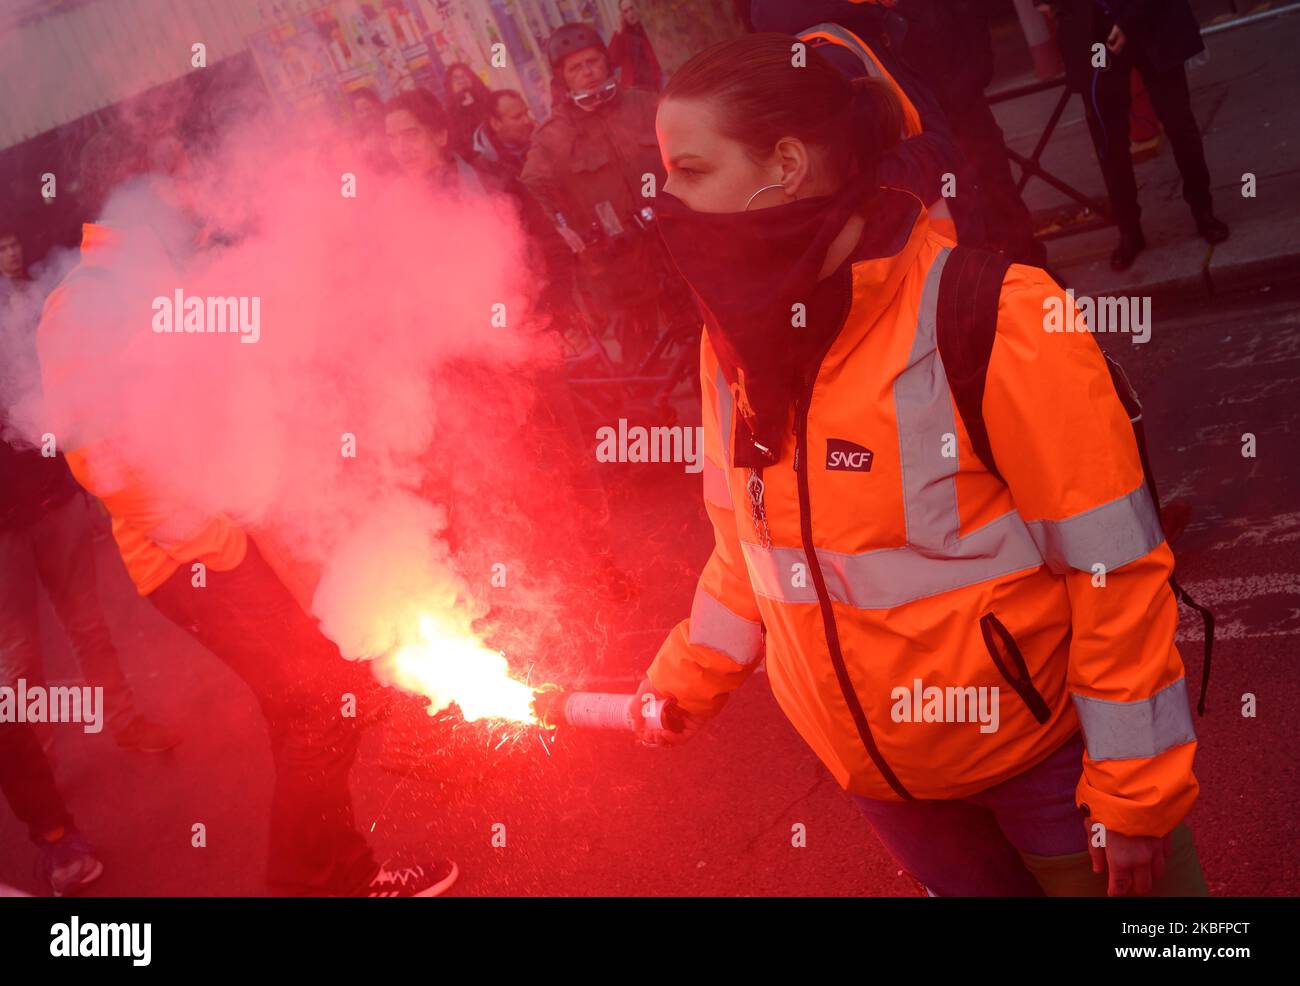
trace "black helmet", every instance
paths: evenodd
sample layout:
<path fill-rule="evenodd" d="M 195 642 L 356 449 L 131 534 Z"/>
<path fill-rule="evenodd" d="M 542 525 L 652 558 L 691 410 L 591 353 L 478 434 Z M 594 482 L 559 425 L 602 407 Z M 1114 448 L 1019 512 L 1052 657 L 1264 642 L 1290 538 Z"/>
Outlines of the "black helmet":
<path fill-rule="evenodd" d="M 595 48 L 604 55 L 608 55 L 607 48 L 597 31 L 591 26 L 585 23 L 570 23 L 559 27 L 550 37 L 547 47 L 548 60 L 553 71 L 558 72 L 565 58 L 579 51 L 589 48 Z"/>

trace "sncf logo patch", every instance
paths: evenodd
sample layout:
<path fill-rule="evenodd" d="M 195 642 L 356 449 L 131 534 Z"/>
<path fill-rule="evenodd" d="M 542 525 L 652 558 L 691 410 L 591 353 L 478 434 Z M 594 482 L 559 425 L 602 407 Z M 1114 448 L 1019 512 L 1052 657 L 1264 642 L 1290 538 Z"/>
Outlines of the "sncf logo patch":
<path fill-rule="evenodd" d="M 827 451 L 826 468 L 830 470 L 867 472 L 872 468 L 873 452 L 863 446 L 844 440 L 832 438 L 827 441 Z"/>

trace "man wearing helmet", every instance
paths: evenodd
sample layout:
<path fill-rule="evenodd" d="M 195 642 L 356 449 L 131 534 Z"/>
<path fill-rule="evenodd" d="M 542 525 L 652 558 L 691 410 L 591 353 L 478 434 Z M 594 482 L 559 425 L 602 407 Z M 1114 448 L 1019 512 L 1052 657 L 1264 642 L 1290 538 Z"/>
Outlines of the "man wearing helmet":
<path fill-rule="evenodd" d="M 664 179 L 655 130 L 656 96 L 649 91 L 620 85 L 610 70 L 607 48 L 597 32 L 588 24 L 574 23 L 556 29 L 547 46 L 552 71 L 552 115 L 537 131 L 520 177 L 578 255 L 580 286 L 599 309 L 623 324 L 624 360 L 634 359 L 655 335 L 658 299 L 663 297 L 668 268 L 656 237 L 647 233 L 653 221 L 654 196 Z M 670 297 L 684 294 L 669 288 Z"/>

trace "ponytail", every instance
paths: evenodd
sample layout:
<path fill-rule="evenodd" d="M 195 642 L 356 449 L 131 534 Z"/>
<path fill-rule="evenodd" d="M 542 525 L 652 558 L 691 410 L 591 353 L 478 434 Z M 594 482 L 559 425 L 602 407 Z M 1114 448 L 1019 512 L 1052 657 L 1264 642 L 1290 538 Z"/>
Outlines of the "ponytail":
<path fill-rule="evenodd" d="M 884 81 L 864 76 L 853 80 L 847 129 L 852 139 L 852 158 L 860 171 L 874 173 L 880 158 L 899 144 L 904 132 L 904 118 L 902 108 L 892 88 Z"/>
<path fill-rule="evenodd" d="M 743 144 L 755 161 L 767 157 L 781 138 L 795 137 L 823 153 L 831 173 L 843 181 L 855 173 L 874 171 L 880 157 L 899 142 L 903 129 L 903 112 L 893 91 L 885 82 L 868 78 L 850 80 L 813 46 L 805 47 L 806 62 L 796 67 L 791 56 L 800 39 L 779 33 L 757 33 L 718 43 L 693 56 L 671 77 L 660 98 L 704 101 L 713 110 L 721 133 Z"/>

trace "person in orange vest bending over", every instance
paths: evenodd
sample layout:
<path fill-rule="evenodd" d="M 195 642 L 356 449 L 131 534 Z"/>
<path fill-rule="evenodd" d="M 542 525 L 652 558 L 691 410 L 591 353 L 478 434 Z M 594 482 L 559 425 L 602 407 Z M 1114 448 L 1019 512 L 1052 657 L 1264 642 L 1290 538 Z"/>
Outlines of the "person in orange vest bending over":
<path fill-rule="evenodd" d="M 270 741 L 276 779 L 271 793 L 266 880 L 273 894 L 297 896 L 436 896 L 458 879 L 458 865 L 442 856 L 402 865 L 379 861 L 355 823 L 349 777 L 364 728 L 384 720 L 391 700 L 365 665 L 347 661 L 296 599 L 254 537 L 229 517 L 188 502 L 189 496 L 171 484 L 152 442 L 178 438 L 165 421 L 145 414 L 127 398 L 137 392 L 170 393 L 180 360 L 159 355 L 156 347 L 188 343 L 154 334 L 147 300 L 158 286 L 180 283 L 195 252 L 199 226 L 185 157 L 165 170 L 136 133 L 118 124 L 94 134 L 81 151 L 82 204 L 99 221 L 84 224 L 80 263 L 53 289 L 36 332 L 49 431 L 59 437 L 75 480 L 101 501 L 112 519 L 112 533 L 137 593 L 235 672 L 256 697 Z M 355 695 L 357 715 L 340 714 L 340 695 Z"/>
<path fill-rule="evenodd" d="M 655 207 L 670 253 L 702 302 L 703 494 L 716 539 L 687 619 L 674 628 L 649 668 L 640 695 L 673 696 L 690 719 L 681 734 L 642 726 L 642 740 L 655 746 L 692 736 L 764 660 L 773 693 L 791 723 L 857 803 L 902 866 L 935 895 L 1205 895 L 1206 887 L 1185 820 L 1199 790 L 1192 768 L 1196 744 L 1176 630 L 1171 551 L 1163 539 L 1129 420 L 1090 332 L 1051 332 L 1044 311 L 1072 302 L 1041 269 L 1012 264 L 972 301 L 965 293 L 996 259 L 935 235 L 917 197 L 874 182 L 875 163 L 899 138 L 898 104 L 878 81 L 848 81 L 813 50 L 804 67 L 791 67 L 792 36 L 759 33 L 724 42 L 697 54 L 673 75 L 661 98 L 656 125 L 668 179 Z M 995 329 L 981 399 L 971 409 L 955 372 L 960 352 L 940 349 L 946 325 L 977 315 L 982 303 Z"/>

